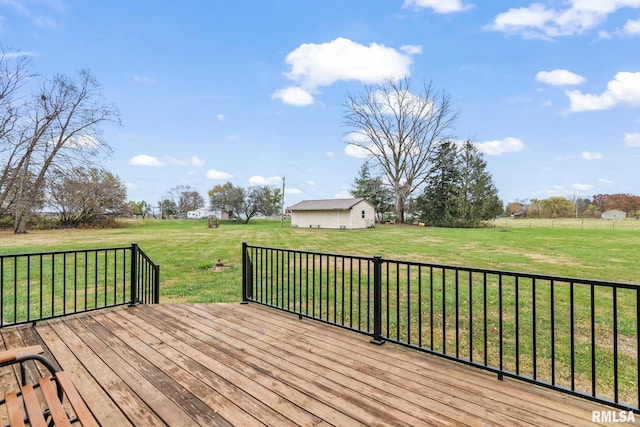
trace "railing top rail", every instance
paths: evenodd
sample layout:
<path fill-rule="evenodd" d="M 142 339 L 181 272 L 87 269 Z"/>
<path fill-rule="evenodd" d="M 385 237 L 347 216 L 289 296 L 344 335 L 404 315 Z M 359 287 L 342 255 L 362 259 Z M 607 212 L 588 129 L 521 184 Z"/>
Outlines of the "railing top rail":
<path fill-rule="evenodd" d="M 131 249 L 131 246 L 123 246 L 119 247 L 112 247 L 96 248 L 73 250 L 61 250 L 55 251 L 35 252 L 31 252 L 16 254 L 0 254 L 0 258 L 10 258 L 30 256 L 51 255 L 71 254 L 76 253 L 87 253 L 105 251 L 122 250 L 126 250 Z"/>
<path fill-rule="evenodd" d="M 574 277 L 520 272 L 505 270 L 478 268 L 444 264 L 428 263 L 416 261 L 411 261 L 382 258 L 382 262 L 393 264 L 415 266 L 440 269 L 453 270 L 475 273 L 488 274 L 548 281 L 586 285 L 590 285 L 631 289 L 636 289 L 640 287 L 639 283 L 600 280 Z M 373 261 L 373 256 L 355 256 L 340 254 L 298 250 L 250 245 L 246 245 L 250 248 L 283 251 L 294 253 L 308 254 L 366 260 Z"/>
<path fill-rule="evenodd" d="M 159 266 L 158 265 L 152 261 L 150 257 L 143 251 L 138 247 L 138 252 L 143 259 L 147 262 L 155 267 Z"/>
<path fill-rule="evenodd" d="M 339 257 L 353 259 L 357 259 L 371 261 L 372 257 L 368 256 L 354 255 L 349 255 L 332 253 L 312 251 L 298 250 L 291 249 L 262 246 L 251 245 L 247 244 L 247 248 L 263 249 L 268 250 L 280 251 L 292 253 L 317 255 L 322 256 Z"/>
<path fill-rule="evenodd" d="M 442 264 L 426 263 L 410 261 L 405 261 L 383 258 L 384 262 L 408 265 L 438 268 L 441 269 L 455 270 L 476 273 L 482 273 L 523 278 L 580 284 L 616 287 L 636 289 L 640 287 L 639 283 L 610 281 L 575 277 L 554 275 L 549 275 L 534 273 L 519 272 L 507 270 L 503 270 L 479 268 Z"/>

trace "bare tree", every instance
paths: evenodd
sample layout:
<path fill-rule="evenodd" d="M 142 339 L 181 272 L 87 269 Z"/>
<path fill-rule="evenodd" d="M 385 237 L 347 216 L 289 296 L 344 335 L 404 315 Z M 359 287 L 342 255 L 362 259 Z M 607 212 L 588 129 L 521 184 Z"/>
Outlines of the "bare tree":
<path fill-rule="evenodd" d="M 75 226 L 81 224 L 93 224 L 108 216 L 119 215 L 125 210 L 126 188 L 119 177 L 104 169 L 77 167 L 70 171 L 51 173 L 47 188 L 48 196 L 48 204 L 58 212 L 60 223 L 67 226 Z"/>
<path fill-rule="evenodd" d="M 0 215 L 6 214 L 12 206 L 17 196 L 16 185 L 17 180 L 20 175 L 15 166 L 19 164 L 20 150 L 22 145 L 19 139 L 19 131 L 17 127 L 20 118 L 24 111 L 20 98 L 20 91 L 27 83 L 32 76 L 27 71 L 30 59 L 26 56 L 18 53 L 10 53 L 1 49 L 0 54 Z M 26 178 L 23 173 L 22 179 Z"/>
<path fill-rule="evenodd" d="M 12 212 L 15 216 L 15 233 L 25 233 L 27 220 L 43 191 L 48 174 L 63 170 L 70 170 L 75 166 L 88 164 L 98 153 L 111 151 L 109 146 L 100 139 L 101 132 L 100 125 L 108 121 L 119 121 L 118 111 L 103 99 L 99 84 L 87 70 L 81 70 L 74 79 L 63 75 L 56 75 L 51 79 L 43 81 L 27 102 L 19 103 L 14 96 L 9 107 L 17 115 L 0 139 L 2 150 L 0 184 L 0 212 Z M 13 79 L 14 95 L 23 81 L 20 76 L 26 74 L 25 64 L 21 62 L 10 69 L 9 79 Z M 7 77 L 3 74 L 0 78 L 0 87 L 13 86 L 3 80 Z M 9 55 L 3 54 L 3 61 L 9 60 Z"/>
<path fill-rule="evenodd" d="M 415 95 L 410 92 L 410 79 L 393 80 L 387 79 L 379 84 L 365 87 L 364 92 L 357 96 L 347 95 L 344 123 L 349 129 L 346 142 L 368 156 L 374 166 L 380 168 L 382 174 L 394 192 L 396 221 L 404 223 L 406 203 L 411 195 L 425 182 L 429 175 L 435 150 L 441 142 L 451 138 L 451 132 L 458 113 L 453 110 L 450 97 L 447 93 L 437 90 L 430 84 L 424 84 L 422 94 Z"/>
<path fill-rule="evenodd" d="M 179 213 L 186 213 L 204 207 L 205 203 L 204 198 L 200 195 L 196 189 L 188 185 L 179 185 L 169 190 L 166 198 L 173 201 L 175 204 Z"/>

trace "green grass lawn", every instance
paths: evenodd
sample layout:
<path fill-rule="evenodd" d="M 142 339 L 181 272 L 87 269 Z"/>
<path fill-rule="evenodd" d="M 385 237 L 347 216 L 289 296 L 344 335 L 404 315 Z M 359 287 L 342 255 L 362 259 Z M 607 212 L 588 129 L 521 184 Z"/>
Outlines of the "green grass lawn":
<path fill-rule="evenodd" d="M 8 231 L 0 231 L 0 254 L 12 254 L 125 246 L 134 242 L 161 267 L 161 302 L 232 302 L 241 300 L 241 257 L 242 241 L 253 245 L 337 254 L 368 256 L 380 255 L 387 259 L 459 266 L 621 282 L 638 283 L 637 257 L 640 252 L 640 221 L 628 221 L 528 220 L 503 219 L 495 222 L 492 227 L 476 229 L 445 229 L 411 226 L 382 225 L 374 229 L 356 230 L 303 229 L 273 220 L 253 220 L 247 225 L 224 220 L 218 228 L 207 228 L 207 220 L 148 220 L 124 221 L 121 228 L 106 230 L 62 230 L 32 231 L 26 235 L 15 235 Z M 637 355 L 633 350 L 637 335 L 635 313 L 619 312 L 620 341 L 631 343 L 629 356 L 624 345 L 621 351 L 621 384 L 634 383 L 624 389 L 635 390 Z M 566 381 L 568 369 L 568 317 L 565 309 L 557 307 L 560 319 L 556 352 L 558 375 Z M 581 351 L 589 348 L 589 330 L 577 342 L 577 381 L 584 390 L 589 390 L 590 355 Z M 522 314 L 519 332 L 525 337 L 530 334 L 530 285 L 523 283 L 518 311 Z M 610 312 L 609 308 L 597 327 L 603 330 L 603 350 L 597 351 L 597 357 L 610 358 Z M 539 370 L 550 371 L 545 361 L 550 358 L 549 339 L 543 334 L 537 349 Z M 549 310 L 542 305 L 549 288 L 539 284 L 539 331 L 548 331 L 549 323 L 545 315 Z M 514 319 L 509 314 L 504 323 L 505 348 L 514 348 Z M 530 371 L 531 342 L 522 343 L 521 368 L 526 374 Z M 481 354 L 479 336 L 461 343 L 463 355 L 475 347 L 476 356 Z M 507 313 L 514 313 L 515 303 L 511 287 L 507 286 L 504 298 Z M 576 330 L 581 331 L 589 323 L 589 313 L 579 312 L 576 319 Z M 598 384 L 600 394 L 611 396 L 611 375 Z M 637 402 L 637 391 L 623 391 L 623 401 Z M 500 325 L 494 324 L 490 327 L 493 352 L 497 344 L 495 332 Z M 212 268 L 219 259 L 227 267 L 220 272 Z M 629 300 L 633 309 L 635 299 L 621 292 L 620 301 Z M 511 351 L 504 354 L 509 365 L 515 360 Z M 496 297 L 490 295 L 491 310 L 495 311 Z M 588 305 L 588 294 L 576 301 Z M 448 328 L 447 341 L 453 343 L 452 330 Z M 598 295 L 597 299 L 607 302 L 608 294 Z M 452 323 L 452 311 L 448 311 L 447 322 Z M 464 335 L 468 327 L 463 321 L 461 329 Z M 455 294 L 452 287 L 447 293 L 449 299 Z M 558 305 L 568 297 L 559 295 Z M 467 298 L 464 288 L 460 298 Z M 476 325 L 474 335 L 481 331 Z M 479 305 L 473 312 L 480 313 Z M 434 326 L 436 333 L 442 328 Z"/>
<path fill-rule="evenodd" d="M 248 225 L 223 221 L 219 228 L 208 229 L 206 220 L 139 220 L 123 222 L 122 228 L 103 230 L 60 230 L 32 231 L 25 235 L 15 235 L 8 231 L 0 231 L 0 255 L 55 250 L 81 249 L 127 245 L 135 241 L 161 268 L 161 302 L 202 302 L 239 301 L 241 297 L 241 243 L 246 242 L 253 245 L 364 256 L 380 255 L 386 258 L 474 267 L 638 283 L 637 256 L 640 251 L 640 221 L 628 220 L 615 228 L 607 221 L 590 221 L 582 228 L 579 222 L 570 227 L 561 225 L 557 220 L 553 228 L 536 226 L 539 222 L 525 220 L 496 223 L 496 227 L 476 229 L 442 229 L 423 227 L 386 225 L 364 230 L 292 229 L 286 221 L 282 228 L 277 220 L 252 220 Z M 216 272 L 211 268 L 219 258 L 229 268 Z"/>

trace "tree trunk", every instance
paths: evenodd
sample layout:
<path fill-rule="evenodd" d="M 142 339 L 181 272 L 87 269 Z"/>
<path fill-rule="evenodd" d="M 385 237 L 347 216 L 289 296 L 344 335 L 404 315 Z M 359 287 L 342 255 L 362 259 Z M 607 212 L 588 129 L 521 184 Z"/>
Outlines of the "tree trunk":
<path fill-rule="evenodd" d="M 17 234 L 27 234 L 27 227 L 28 213 L 19 208 L 15 216 L 14 233 Z"/>
<path fill-rule="evenodd" d="M 395 206 L 395 210 L 396 220 L 395 222 L 401 224 L 405 222 L 404 209 L 404 202 L 403 198 L 399 197 L 397 197 Z"/>

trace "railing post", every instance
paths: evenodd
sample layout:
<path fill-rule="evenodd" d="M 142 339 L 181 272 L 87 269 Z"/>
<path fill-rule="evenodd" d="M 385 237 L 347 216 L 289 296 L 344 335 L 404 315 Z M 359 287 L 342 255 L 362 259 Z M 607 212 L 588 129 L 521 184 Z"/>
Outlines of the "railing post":
<path fill-rule="evenodd" d="M 137 271 L 138 251 L 138 247 L 137 243 L 132 243 L 131 248 L 131 288 L 130 301 L 129 306 L 134 306 L 138 304 L 138 283 L 137 278 L 138 276 Z"/>
<path fill-rule="evenodd" d="M 247 251 L 247 242 L 242 242 L 242 299 L 241 304 L 248 304 L 249 300 L 249 293 L 247 288 L 249 283 L 248 273 L 247 268 L 248 270 Z"/>
<path fill-rule="evenodd" d="M 155 271 L 154 284 L 154 291 L 153 304 L 159 304 L 160 284 L 160 268 L 159 264 L 154 266 Z"/>
<path fill-rule="evenodd" d="M 373 294 L 374 316 L 373 326 L 374 330 L 374 334 L 371 343 L 377 344 L 379 345 L 384 343 L 382 336 L 382 257 L 378 255 L 373 257 L 374 269 L 374 285 Z"/>

